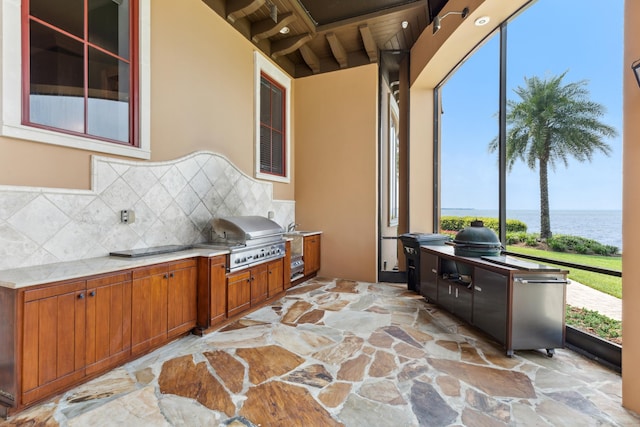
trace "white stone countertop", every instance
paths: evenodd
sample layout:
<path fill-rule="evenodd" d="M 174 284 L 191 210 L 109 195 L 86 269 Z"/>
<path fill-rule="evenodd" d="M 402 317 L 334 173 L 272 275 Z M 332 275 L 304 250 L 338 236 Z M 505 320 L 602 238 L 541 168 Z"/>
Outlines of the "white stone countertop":
<path fill-rule="evenodd" d="M 37 285 L 113 272 L 123 270 L 195 257 L 209 257 L 227 254 L 228 250 L 205 248 L 194 248 L 186 250 L 156 255 L 130 258 L 113 256 L 107 256 L 67 262 L 63 262 L 4 270 L 0 270 L 0 287 L 16 289 Z"/>
<path fill-rule="evenodd" d="M 292 236 L 299 235 L 305 237 L 314 235 L 318 234 L 322 234 L 322 231 L 296 231 L 298 230 L 291 232 L 285 232 L 284 234 L 285 238 L 291 238 Z"/>

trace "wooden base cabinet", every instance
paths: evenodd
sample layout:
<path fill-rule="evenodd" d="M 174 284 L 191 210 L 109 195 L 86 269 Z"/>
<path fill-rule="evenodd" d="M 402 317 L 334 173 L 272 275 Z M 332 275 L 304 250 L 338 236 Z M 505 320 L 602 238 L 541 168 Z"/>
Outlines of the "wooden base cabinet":
<path fill-rule="evenodd" d="M 115 274 L 87 280 L 86 317 L 86 374 L 89 375 L 117 365 L 129 357 L 131 348 L 131 272 L 123 272 Z"/>
<path fill-rule="evenodd" d="M 146 352 L 195 327 L 197 311 L 197 282 L 196 259 L 193 258 L 122 271 L 18 289 L 0 288 L 0 406 L 0 417 L 5 417 L 34 403 L 77 385 Z M 221 276 L 224 287 L 225 272 L 223 267 Z"/>
<path fill-rule="evenodd" d="M 284 268 L 283 259 L 278 259 L 260 264 L 250 268 L 227 274 L 227 316 L 232 317 L 241 313 L 253 307 L 257 307 L 267 300 L 284 291 Z"/>
<path fill-rule="evenodd" d="M 224 321 L 227 317 L 227 294 L 226 271 L 226 255 L 215 256 L 215 257 L 198 259 L 198 288 L 197 295 L 198 313 L 197 326 L 201 332 Z"/>
<path fill-rule="evenodd" d="M 113 368 L 130 357 L 131 343 L 131 272 L 123 272 L 99 276 L 83 280 L 71 281 L 24 291 L 22 330 L 21 392 L 20 405 L 27 405 L 78 383 L 87 376 Z"/>
<path fill-rule="evenodd" d="M 196 261 L 192 259 L 182 261 L 160 264 L 133 270 L 132 299 L 132 355 L 143 353 L 162 344 L 171 338 L 186 332 L 195 327 L 197 314 L 196 297 L 197 284 L 196 279 Z"/>
<path fill-rule="evenodd" d="M 304 236 L 303 241 L 303 249 L 304 271 L 303 273 L 305 277 L 317 273 L 320 269 L 321 240 L 321 234 L 315 234 L 308 236 Z"/>
<path fill-rule="evenodd" d="M 284 291 L 284 276 L 283 271 L 284 263 L 282 258 L 278 260 L 272 261 L 267 264 L 268 278 L 268 298 L 271 298 L 275 296 Z"/>
<path fill-rule="evenodd" d="M 86 332 L 86 281 L 80 280 L 40 289 L 25 291 L 24 296 L 24 308 L 22 333 L 23 345 L 22 353 L 23 357 L 22 364 L 21 403 L 25 405 L 40 399 L 77 382 L 85 376 Z"/>

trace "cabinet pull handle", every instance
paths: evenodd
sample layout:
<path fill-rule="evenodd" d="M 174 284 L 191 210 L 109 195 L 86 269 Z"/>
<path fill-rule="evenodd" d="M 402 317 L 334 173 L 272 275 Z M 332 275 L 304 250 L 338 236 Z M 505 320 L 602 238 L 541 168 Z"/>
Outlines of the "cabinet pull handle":
<path fill-rule="evenodd" d="M 163 278 L 166 279 L 168 279 L 168 274 L 164 274 Z"/>
<path fill-rule="evenodd" d="M 92 291 L 88 294 L 92 297 L 94 297 L 96 294 L 96 292 L 94 291 Z"/>
<path fill-rule="evenodd" d="M 174 276 L 174 273 L 170 273 L 169 276 L 171 278 L 175 277 Z"/>
<path fill-rule="evenodd" d="M 80 299 L 84 299 L 84 293 L 80 293 L 77 298 Z"/>
<path fill-rule="evenodd" d="M 431 272 L 435 274 L 437 274 L 437 270 L 436 269 L 432 269 Z"/>

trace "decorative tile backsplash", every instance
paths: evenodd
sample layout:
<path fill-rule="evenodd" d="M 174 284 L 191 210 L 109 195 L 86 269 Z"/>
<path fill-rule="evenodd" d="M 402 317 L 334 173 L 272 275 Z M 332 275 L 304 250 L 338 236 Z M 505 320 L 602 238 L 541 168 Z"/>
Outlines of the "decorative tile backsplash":
<path fill-rule="evenodd" d="M 96 156 L 92 157 L 92 190 L 77 190 L 0 186 L 0 270 L 104 256 L 115 250 L 135 249 L 170 244 L 191 244 L 209 240 L 212 219 L 217 216 L 254 215 L 268 216 L 269 211 L 274 212 L 274 220 L 284 227 L 295 220 L 295 202 L 273 200 L 271 183 L 256 180 L 240 171 L 226 157 L 210 152 L 197 152 L 179 159 L 166 162 L 136 162 Z M 120 222 L 120 210 L 135 211 L 135 222 L 127 224 Z"/>

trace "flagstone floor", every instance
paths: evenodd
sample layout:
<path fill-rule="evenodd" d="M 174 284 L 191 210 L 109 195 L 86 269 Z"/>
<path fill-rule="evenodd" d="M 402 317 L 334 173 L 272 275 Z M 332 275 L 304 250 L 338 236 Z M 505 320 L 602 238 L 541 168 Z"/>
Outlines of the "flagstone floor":
<path fill-rule="evenodd" d="M 406 285 L 315 279 L 292 288 L 283 298 L 203 337 L 187 336 L 4 422 L 0 425 L 67 426 L 307 426 L 550 426 L 640 426 L 640 419 L 621 407 L 621 376 L 571 351 L 560 348 L 552 359 L 543 351 L 519 351 L 510 359 L 496 343 L 406 289 Z"/>

